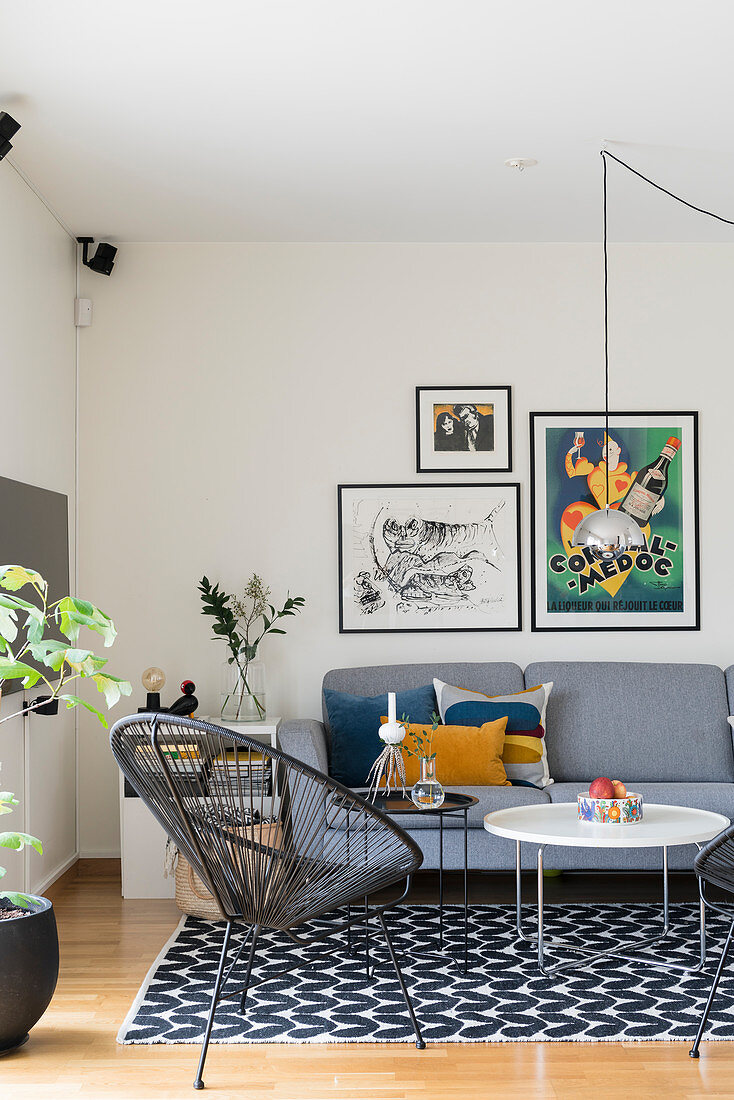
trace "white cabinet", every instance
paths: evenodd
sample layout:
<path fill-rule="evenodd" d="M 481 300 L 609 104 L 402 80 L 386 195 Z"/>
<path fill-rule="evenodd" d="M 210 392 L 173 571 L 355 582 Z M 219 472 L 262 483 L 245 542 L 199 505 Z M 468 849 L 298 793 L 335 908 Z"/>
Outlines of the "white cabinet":
<path fill-rule="evenodd" d="M 120 780 L 121 844 L 122 866 L 122 894 L 124 898 L 165 898 L 174 896 L 175 886 L 173 877 L 166 878 L 164 874 L 166 834 L 147 808 L 137 796 L 125 792 L 125 782 L 121 773 Z M 202 716 L 201 720 L 236 731 L 252 739 L 261 741 L 276 748 L 280 717 L 260 722 L 236 723 L 224 721 L 217 717 Z"/>

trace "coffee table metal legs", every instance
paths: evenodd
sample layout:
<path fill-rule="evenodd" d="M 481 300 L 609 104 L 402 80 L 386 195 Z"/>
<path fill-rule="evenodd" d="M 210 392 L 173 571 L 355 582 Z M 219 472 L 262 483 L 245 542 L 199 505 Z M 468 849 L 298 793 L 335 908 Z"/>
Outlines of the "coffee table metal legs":
<path fill-rule="evenodd" d="M 463 824 L 464 834 L 464 940 L 464 974 L 468 971 L 468 882 L 468 811 L 465 807 Z"/>
<path fill-rule="evenodd" d="M 463 972 L 468 973 L 469 911 L 468 870 L 468 807 L 463 809 L 463 842 L 464 855 L 463 876 Z M 444 922 L 444 838 L 443 813 L 439 817 L 439 862 L 438 935 L 437 954 L 442 954 L 445 949 Z M 429 951 L 420 954 L 433 954 Z"/>
<path fill-rule="evenodd" d="M 463 970 L 465 974 L 468 970 L 469 911 L 468 890 L 468 808 L 463 808 L 463 820 L 464 861 L 463 872 L 463 941 Z M 443 880 L 444 872 L 443 864 L 444 860 L 444 838 L 443 813 L 439 817 L 439 893 L 438 912 L 439 922 L 438 953 L 443 953 L 444 949 L 444 884 Z"/>
<path fill-rule="evenodd" d="M 669 876 L 667 847 L 663 847 L 663 922 L 659 930 L 649 936 L 632 941 L 616 943 L 612 948 L 600 950 L 587 947 L 556 937 L 547 936 L 544 927 L 544 891 L 543 858 L 545 845 L 539 846 L 537 852 L 537 930 L 535 934 L 525 932 L 522 925 L 521 866 L 521 842 L 516 840 L 516 930 L 518 938 L 536 945 L 538 966 L 541 972 L 548 977 L 562 971 L 582 968 L 599 959 L 609 957 L 640 963 L 668 971 L 683 973 L 696 973 L 704 969 L 706 954 L 706 934 L 705 911 L 703 901 L 699 900 L 699 960 L 691 965 L 684 965 L 638 952 L 642 949 L 659 943 L 667 937 L 669 932 Z M 559 950 L 571 952 L 582 957 L 550 964 L 546 960 L 547 950 Z"/>
<path fill-rule="evenodd" d="M 443 888 L 443 814 L 439 814 L 439 951 L 443 951 L 443 913 L 444 909 Z"/>

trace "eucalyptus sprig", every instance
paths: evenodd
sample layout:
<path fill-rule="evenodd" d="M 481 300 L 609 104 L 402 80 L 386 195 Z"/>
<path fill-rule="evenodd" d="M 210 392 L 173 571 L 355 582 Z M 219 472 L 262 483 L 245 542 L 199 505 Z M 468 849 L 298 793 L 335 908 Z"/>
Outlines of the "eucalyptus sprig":
<path fill-rule="evenodd" d="M 231 652 L 228 662 L 240 664 L 240 654 L 244 654 L 246 664 L 255 658 L 259 644 L 267 634 L 286 634 L 285 630 L 275 626 L 279 620 L 299 613 L 305 603 L 305 597 L 288 597 L 279 611 L 268 600 L 271 591 L 257 574 L 253 574 L 245 587 L 242 597 L 236 597 L 221 590 L 218 583 L 212 585 L 205 575 L 198 586 L 202 602 L 202 614 L 214 618 L 213 632 L 215 636 L 224 638 Z M 261 625 L 256 627 L 257 619 L 262 619 Z"/>
<path fill-rule="evenodd" d="M 403 727 L 413 743 L 414 748 L 411 749 L 408 745 L 404 743 L 404 751 L 409 755 L 422 759 L 435 759 L 436 753 L 432 751 L 433 734 L 441 723 L 439 715 L 434 711 L 431 716 L 432 724 L 430 734 L 421 732 L 420 728 L 411 726 L 409 716 L 403 714 L 399 724 Z"/>

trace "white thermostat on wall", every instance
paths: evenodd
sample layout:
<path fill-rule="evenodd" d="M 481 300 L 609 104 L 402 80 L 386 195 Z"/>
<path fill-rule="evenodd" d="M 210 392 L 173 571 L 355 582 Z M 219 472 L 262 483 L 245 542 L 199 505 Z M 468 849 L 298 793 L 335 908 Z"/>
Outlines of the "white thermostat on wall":
<path fill-rule="evenodd" d="M 76 327 L 86 327 L 92 325 L 92 300 L 87 298 L 75 298 L 74 318 Z"/>

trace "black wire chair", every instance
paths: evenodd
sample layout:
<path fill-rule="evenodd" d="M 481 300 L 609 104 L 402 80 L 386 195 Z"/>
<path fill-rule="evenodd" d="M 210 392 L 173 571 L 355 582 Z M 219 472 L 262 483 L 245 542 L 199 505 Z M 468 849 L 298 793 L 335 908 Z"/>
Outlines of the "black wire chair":
<path fill-rule="evenodd" d="M 734 825 L 730 825 L 705 845 L 696 856 L 693 864 L 694 870 L 698 877 L 700 897 L 704 905 L 725 916 L 731 921 L 728 933 L 704 1010 L 693 1046 L 688 1054 L 693 1058 L 700 1058 L 699 1047 L 720 980 L 734 934 L 734 914 L 731 907 L 726 908 L 712 901 L 706 894 L 706 885 L 711 884 L 729 893 L 734 893 Z"/>
<path fill-rule="evenodd" d="M 371 918 L 378 920 L 406 1004 L 419 1050 L 425 1046 L 383 915 L 408 894 L 411 875 L 422 865 L 421 849 L 394 821 L 338 782 L 275 749 L 235 732 L 186 717 L 149 713 L 122 718 L 110 731 L 111 750 L 123 774 L 210 890 L 226 927 L 194 1088 L 203 1089 L 202 1075 L 218 1001 L 239 998 L 243 1014 L 248 989 L 291 972 L 296 966 L 251 981 L 257 943 L 262 930 L 281 930 L 300 947 L 310 947 Z M 324 933 L 303 938 L 293 930 L 313 919 L 346 906 L 346 914 Z M 403 894 L 385 904 L 369 907 L 369 894 L 405 880 Z M 224 992 L 243 951 L 249 942 L 244 984 Z M 233 959 L 227 964 L 233 924 L 246 924 L 249 929 Z M 354 916 L 350 905 L 358 899 L 365 902 Z M 340 942 L 324 955 L 341 950 Z"/>

